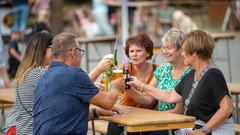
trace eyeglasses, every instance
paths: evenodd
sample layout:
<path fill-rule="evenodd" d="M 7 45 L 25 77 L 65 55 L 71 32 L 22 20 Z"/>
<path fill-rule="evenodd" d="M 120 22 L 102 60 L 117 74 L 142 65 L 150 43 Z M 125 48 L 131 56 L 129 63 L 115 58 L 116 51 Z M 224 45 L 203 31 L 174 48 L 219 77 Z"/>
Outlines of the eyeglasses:
<path fill-rule="evenodd" d="M 69 50 L 78 50 L 80 52 L 80 56 L 83 57 L 85 52 L 85 50 L 75 47 Z"/>
<path fill-rule="evenodd" d="M 163 52 L 172 52 L 174 48 L 170 48 L 162 46 L 161 49 Z"/>

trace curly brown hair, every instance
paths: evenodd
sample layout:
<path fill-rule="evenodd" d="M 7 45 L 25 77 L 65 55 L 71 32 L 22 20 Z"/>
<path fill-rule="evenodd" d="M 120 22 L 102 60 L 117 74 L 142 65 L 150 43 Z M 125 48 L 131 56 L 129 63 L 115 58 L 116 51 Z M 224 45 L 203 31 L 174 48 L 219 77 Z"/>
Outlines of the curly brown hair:
<path fill-rule="evenodd" d="M 134 44 L 135 45 L 142 47 L 146 50 L 147 53 L 149 53 L 149 56 L 145 59 L 150 60 L 152 58 L 153 52 L 153 42 L 148 35 L 144 34 L 141 34 L 128 38 L 126 42 L 125 53 L 127 56 L 128 58 L 129 56 L 129 47 Z"/>

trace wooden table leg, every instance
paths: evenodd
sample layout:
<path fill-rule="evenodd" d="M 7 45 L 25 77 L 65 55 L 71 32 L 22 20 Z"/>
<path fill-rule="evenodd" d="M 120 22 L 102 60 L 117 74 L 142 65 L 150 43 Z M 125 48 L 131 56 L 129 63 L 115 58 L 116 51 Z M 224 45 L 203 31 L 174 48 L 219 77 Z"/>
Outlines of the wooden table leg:
<path fill-rule="evenodd" d="M 92 125 L 92 129 L 93 135 L 95 135 L 95 129 L 94 120 L 91 120 Z"/>
<path fill-rule="evenodd" d="M 127 135 L 127 128 L 128 127 L 124 126 L 124 135 Z"/>
<path fill-rule="evenodd" d="M 2 117 L 2 122 L 1 129 L 2 131 L 5 125 L 5 111 L 3 107 L 1 111 Z"/>
<path fill-rule="evenodd" d="M 236 95 L 235 104 L 235 123 L 238 123 L 238 95 L 236 93 L 235 97 Z"/>

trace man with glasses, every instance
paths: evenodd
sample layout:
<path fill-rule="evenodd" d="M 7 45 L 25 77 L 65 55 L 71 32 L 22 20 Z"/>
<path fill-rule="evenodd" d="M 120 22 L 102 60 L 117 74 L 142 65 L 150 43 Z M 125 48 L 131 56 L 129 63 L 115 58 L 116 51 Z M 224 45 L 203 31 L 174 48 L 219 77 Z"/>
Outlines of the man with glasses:
<path fill-rule="evenodd" d="M 46 134 L 62 134 L 60 135 L 73 134 L 86 135 L 88 126 L 88 119 L 102 115 L 112 115 L 115 113 L 112 111 L 103 110 L 106 109 L 110 110 L 113 106 L 117 99 L 118 93 L 118 89 L 113 86 L 109 92 L 103 92 L 98 89 L 91 81 L 95 81 L 96 75 L 98 76 L 102 71 L 98 72 L 96 71 L 100 71 L 96 69 L 94 71 L 95 73 L 89 76 L 80 68 L 81 59 L 84 54 L 84 50 L 80 49 L 80 45 L 76 42 L 76 36 L 70 33 L 61 33 L 54 38 L 52 42 L 52 48 L 53 62 L 51 62 L 49 68 L 42 76 L 39 80 L 35 92 L 35 97 L 33 115 L 33 135 Z M 90 103 L 94 105 L 99 106 L 94 108 L 89 107 Z"/>

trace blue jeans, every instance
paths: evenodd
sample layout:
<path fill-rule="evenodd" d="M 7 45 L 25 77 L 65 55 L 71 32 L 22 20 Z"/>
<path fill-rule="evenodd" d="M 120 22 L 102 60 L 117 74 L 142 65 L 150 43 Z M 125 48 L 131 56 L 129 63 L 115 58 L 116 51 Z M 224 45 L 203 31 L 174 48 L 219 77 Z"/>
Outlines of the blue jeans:
<path fill-rule="evenodd" d="M 25 5 L 14 6 L 13 9 L 14 18 L 15 20 L 14 25 L 12 29 L 12 31 L 21 31 L 21 32 L 25 30 L 26 29 L 27 21 L 29 13 L 30 8 L 29 5 L 23 4 Z"/>

